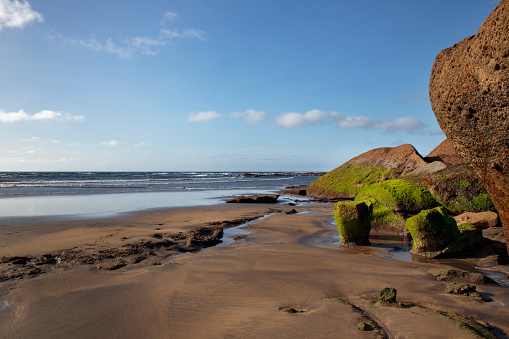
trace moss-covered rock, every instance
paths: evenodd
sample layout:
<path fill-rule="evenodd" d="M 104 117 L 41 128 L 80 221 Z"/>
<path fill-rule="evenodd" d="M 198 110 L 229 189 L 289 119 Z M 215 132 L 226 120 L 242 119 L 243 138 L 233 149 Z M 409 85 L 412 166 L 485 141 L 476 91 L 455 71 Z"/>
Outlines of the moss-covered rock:
<path fill-rule="evenodd" d="M 459 165 L 449 166 L 445 169 L 434 174 L 424 178 L 424 183 L 428 189 L 439 203 L 450 211 L 456 214 L 460 214 L 466 212 L 496 211 L 493 203 L 489 197 L 486 191 L 476 176 L 463 164 L 457 164 Z"/>
<path fill-rule="evenodd" d="M 397 178 L 427 164 L 426 162 L 411 144 L 405 144 L 395 147 L 382 147 L 371 150 L 351 159 L 339 167 L 322 176 L 310 185 L 307 192 L 310 197 L 326 200 L 335 200 L 355 197 L 361 191 L 364 186 L 385 180 Z"/>
<path fill-rule="evenodd" d="M 363 187 L 365 188 L 355 197 L 355 201 L 364 201 L 369 200 L 373 201 L 373 210 L 372 227 L 382 230 L 402 233 L 406 233 L 405 219 L 400 213 L 416 213 L 424 209 L 429 209 L 437 205 L 435 200 L 427 189 L 416 184 L 412 181 L 407 179 L 394 179 Z"/>
<path fill-rule="evenodd" d="M 328 200 L 346 199 L 355 197 L 365 186 L 385 180 L 395 174 L 386 168 L 370 166 L 362 166 L 344 165 L 335 169 L 320 177 L 309 185 L 307 192 L 308 196 L 321 199 Z"/>
<path fill-rule="evenodd" d="M 406 220 L 406 227 L 412 236 L 413 244 L 411 251 L 412 253 L 425 255 L 428 253 L 438 252 L 439 253 L 444 250 L 448 246 L 458 239 L 460 233 L 455 220 L 451 217 L 447 215 L 443 207 L 437 207 L 432 209 L 422 211 L 418 214 Z"/>
<path fill-rule="evenodd" d="M 424 187 L 415 184 L 411 181 L 406 179 L 395 179 L 381 182 L 373 185 L 367 186 L 356 196 L 355 200 L 364 200 L 367 198 L 373 198 L 380 204 L 394 211 L 401 213 L 417 213 L 425 209 L 429 209 L 437 206 L 437 203 L 429 191 Z"/>
<path fill-rule="evenodd" d="M 380 291 L 377 303 L 379 305 L 386 306 L 390 306 L 395 305 L 398 303 L 396 302 L 397 290 L 394 288 L 389 287 L 385 288 Z"/>
<path fill-rule="evenodd" d="M 340 244 L 345 246 L 356 245 L 369 245 L 369 235 L 371 228 L 371 220 L 373 211 L 371 202 L 339 201 L 334 206 L 334 215 L 340 238 Z"/>

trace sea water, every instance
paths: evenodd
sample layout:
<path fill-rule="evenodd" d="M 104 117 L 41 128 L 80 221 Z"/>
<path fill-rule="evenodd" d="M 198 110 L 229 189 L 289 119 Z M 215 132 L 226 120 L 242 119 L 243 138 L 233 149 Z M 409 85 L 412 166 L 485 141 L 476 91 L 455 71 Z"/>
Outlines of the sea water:
<path fill-rule="evenodd" d="M 0 172 L 0 220 L 13 222 L 26 218 L 55 217 L 64 216 L 76 218 L 106 217 L 128 212 L 150 209 L 206 205 L 220 203 L 230 196 L 242 194 L 260 194 L 273 193 L 288 186 L 307 185 L 318 177 L 314 175 L 305 173 L 257 173 L 248 175 L 238 172 Z"/>

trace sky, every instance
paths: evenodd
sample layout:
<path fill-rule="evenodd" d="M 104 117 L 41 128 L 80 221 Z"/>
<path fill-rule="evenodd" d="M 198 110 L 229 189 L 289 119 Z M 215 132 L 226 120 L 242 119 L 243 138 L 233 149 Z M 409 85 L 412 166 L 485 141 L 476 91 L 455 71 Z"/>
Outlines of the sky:
<path fill-rule="evenodd" d="M 0 171 L 328 171 L 368 150 L 410 143 L 424 156 L 445 139 L 435 119 L 428 97 L 429 79 L 436 53 L 475 33 L 497 4 L 495 0 L 168 0 L 0 0 Z"/>

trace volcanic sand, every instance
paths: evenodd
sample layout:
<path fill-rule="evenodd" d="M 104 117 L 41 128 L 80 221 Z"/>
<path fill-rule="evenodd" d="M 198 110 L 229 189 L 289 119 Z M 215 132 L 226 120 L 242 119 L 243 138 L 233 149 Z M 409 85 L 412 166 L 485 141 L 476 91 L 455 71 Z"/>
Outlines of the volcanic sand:
<path fill-rule="evenodd" d="M 445 292 L 445 283 L 436 281 L 429 269 L 448 268 L 444 265 L 397 260 L 383 255 L 385 250 L 366 247 L 342 248 L 333 245 L 330 237 L 334 230 L 331 204 L 312 204 L 296 207 L 297 211 L 307 213 L 283 214 L 273 209 L 290 210 L 287 206 L 275 205 L 223 205 L 154 211 L 108 219 L 52 222 L 0 227 L 0 256 L 35 256 L 71 248 L 93 252 L 151 239 L 157 234 L 185 233 L 206 223 L 270 215 L 243 227 L 251 232 L 247 237 L 227 245 L 210 247 L 195 253 L 159 250 L 145 260 L 113 270 L 99 269 L 97 265 L 75 265 L 59 266 L 29 278 L 8 280 L 0 283 L 0 337 L 5 338 L 246 338 L 379 338 L 475 338 L 460 326 L 460 322 L 475 319 L 478 323 L 489 324 L 500 334 L 509 333 L 509 289 L 496 285 L 478 285 L 477 290 L 495 301 L 488 304 L 465 296 L 452 295 Z M 401 307 L 384 307 L 372 302 L 384 287 L 395 287 Z M 362 323 L 368 324 L 366 332 L 361 330 Z"/>

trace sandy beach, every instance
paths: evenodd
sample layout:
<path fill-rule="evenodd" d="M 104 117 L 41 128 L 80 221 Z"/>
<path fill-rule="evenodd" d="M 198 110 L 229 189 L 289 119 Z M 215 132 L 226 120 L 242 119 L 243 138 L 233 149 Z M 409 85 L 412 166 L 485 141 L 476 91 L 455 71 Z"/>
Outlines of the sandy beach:
<path fill-rule="evenodd" d="M 1 269 L 4 281 L 0 282 L 0 337 L 7 338 L 272 338 L 475 338 L 471 328 L 490 330 L 503 339 L 509 332 L 509 289 L 496 284 L 477 284 L 477 291 L 494 301 L 486 302 L 445 292 L 447 282 L 436 280 L 432 272 L 451 267 L 440 263 L 422 263 L 389 258 L 386 249 L 373 247 L 341 248 L 332 244 L 331 237 L 334 233 L 332 203 L 312 203 L 296 207 L 279 204 L 225 204 L 153 211 L 112 218 L 4 226 L 0 228 L 0 257 L 4 257 Z M 224 227 L 241 225 L 250 222 L 242 228 L 250 232 L 225 245 L 214 246 L 213 233 Z M 396 287 L 399 307 L 384 307 L 373 302 L 384 287 Z M 295 208 L 298 213 L 285 214 Z M 492 335 L 486 330 L 485 337 Z"/>

